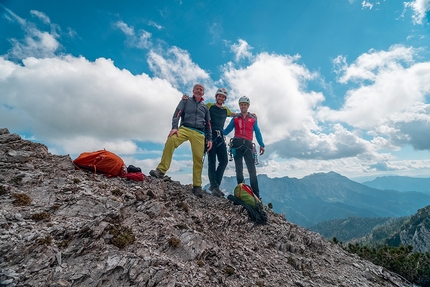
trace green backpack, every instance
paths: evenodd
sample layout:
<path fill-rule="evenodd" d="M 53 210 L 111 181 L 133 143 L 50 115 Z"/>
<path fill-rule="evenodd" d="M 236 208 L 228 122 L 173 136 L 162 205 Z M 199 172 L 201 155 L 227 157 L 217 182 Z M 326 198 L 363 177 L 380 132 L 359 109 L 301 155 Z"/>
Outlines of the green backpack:
<path fill-rule="evenodd" d="M 235 187 L 234 192 L 234 196 L 254 208 L 256 208 L 262 204 L 259 198 L 253 193 L 252 188 L 248 185 L 244 183 L 240 183 Z"/>
<path fill-rule="evenodd" d="M 264 211 L 263 204 L 260 199 L 256 196 L 254 194 L 251 187 L 248 184 L 240 183 L 235 187 L 234 191 L 234 195 L 228 195 L 227 198 L 235 204 L 239 204 L 243 206 L 247 210 L 249 219 L 259 224 L 267 224 L 268 218 L 267 213 Z"/>

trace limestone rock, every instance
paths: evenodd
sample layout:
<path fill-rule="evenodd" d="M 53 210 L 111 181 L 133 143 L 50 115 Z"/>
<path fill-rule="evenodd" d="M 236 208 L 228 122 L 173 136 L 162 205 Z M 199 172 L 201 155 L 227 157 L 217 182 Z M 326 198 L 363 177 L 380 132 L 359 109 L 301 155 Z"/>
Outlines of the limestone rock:
<path fill-rule="evenodd" d="M 267 210 L 269 220 L 267 225 L 256 225 L 248 220 L 246 211 L 224 198 L 214 197 L 207 193 L 201 199 L 194 196 L 189 185 L 182 185 L 167 178 L 159 180 L 148 176 L 148 181 L 136 182 L 120 178 L 110 178 L 75 169 L 69 156 L 52 155 L 44 145 L 27 141 L 3 128 L 0 133 L 0 286 L 167 286 L 349 286 L 413 286 L 399 276 L 347 252 L 315 233 L 290 223 L 282 216 Z M 18 198 L 27 204 L 17 205 Z"/>

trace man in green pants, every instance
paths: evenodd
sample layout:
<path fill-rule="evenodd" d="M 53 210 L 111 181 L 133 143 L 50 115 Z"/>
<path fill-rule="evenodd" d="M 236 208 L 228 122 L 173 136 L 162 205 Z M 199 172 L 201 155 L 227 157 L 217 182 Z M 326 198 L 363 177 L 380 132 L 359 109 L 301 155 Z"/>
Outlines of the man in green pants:
<path fill-rule="evenodd" d="M 228 92 L 226 88 L 219 88 L 215 94 L 215 103 L 207 103 L 206 105 L 209 110 L 211 120 L 212 136 L 212 149 L 208 153 L 208 175 L 210 183 L 209 189 L 212 193 L 212 195 L 219 197 L 224 197 L 224 193 L 219 189 L 228 161 L 227 147 L 226 146 L 224 137 L 222 133 L 224 126 L 227 117 L 233 117 L 237 114 L 232 112 L 228 107 L 223 105 L 228 96 Z M 188 95 L 183 95 L 182 99 L 185 100 L 189 99 Z M 216 163 L 218 157 L 218 167 Z"/>
<path fill-rule="evenodd" d="M 210 122 L 210 115 L 207 106 L 203 103 L 204 87 L 200 84 L 195 84 L 193 90 L 193 97 L 188 100 L 181 100 L 176 108 L 175 112 L 172 119 L 172 128 L 165 144 L 161 160 L 156 169 L 150 171 L 150 175 L 159 178 L 163 178 L 170 166 L 172 159 L 174 150 L 185 141 L 190 141 L 192 151 L 193 163 L 193 193 L 202 199 L 203 194 L 201 186 L 202 182 L 201 176 L 202 174 L 204 150 L 205 146 L 205 138 L 208 152 L 212 147 L 212 134 Z M 182 120 L 179 127 L 179 119 Z"/>

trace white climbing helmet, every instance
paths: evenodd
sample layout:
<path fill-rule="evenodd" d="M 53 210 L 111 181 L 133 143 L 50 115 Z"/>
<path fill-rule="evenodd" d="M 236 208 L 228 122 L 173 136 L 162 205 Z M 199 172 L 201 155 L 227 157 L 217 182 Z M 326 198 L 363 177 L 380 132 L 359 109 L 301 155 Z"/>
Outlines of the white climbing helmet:
<path fill-rule="evenodd" d="M 244 96 L 243 96 L 239 99 L 239 105 L 242 103 L 248 103 L 246 104 L 250 105 L 250 99 L 248 97 Z"/>
<path fill-rule="evenodd" d="M 215 96 L 215 97 L 219 94 L 224 95 L 226 98 L 227 100 L 228 92 L 226 88 L 219 88 L 216 93 Z"/>

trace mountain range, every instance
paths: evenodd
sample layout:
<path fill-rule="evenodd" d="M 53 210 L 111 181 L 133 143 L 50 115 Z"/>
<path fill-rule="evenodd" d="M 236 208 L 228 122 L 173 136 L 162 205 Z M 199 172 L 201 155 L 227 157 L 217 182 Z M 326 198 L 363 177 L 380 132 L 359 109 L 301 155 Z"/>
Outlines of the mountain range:
<path fill-rule="evenodd" d="M 265 204 L 271 203 L 275 212 L 284 214 L 287 220 L 301 226 L 308 227 L 327 220 L 342 219 L 353 217 L 375 218 L 380 217 L 398 217 L 411 215 L 417 212 L 417 210 L 430 204 L 430 192 L 418 191 L 401 191 L 386 189 L 378 189 L 351 180 L 346 177 L 334 172 L 318 173 L 306 176 L 301 179 L 285 177 L 279 178 L 270 178 L 266 175 L 258 175 L 260 194 Z M 224 177 L 220 188 L 231 194 L 237 184 L 235 177 Z"/>
<path fill-rule="evenodd" d="M 381 176 L 383 177 L 378 177 L 371 181 L 366 181 L 361 184 L 374 188 L 384 190 L 410 191 L 417 191 L 426 193 L 430 194 L 430 178 L 419 178 L 404 176 Z"/>

